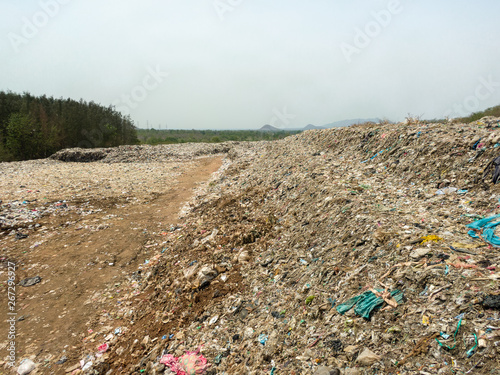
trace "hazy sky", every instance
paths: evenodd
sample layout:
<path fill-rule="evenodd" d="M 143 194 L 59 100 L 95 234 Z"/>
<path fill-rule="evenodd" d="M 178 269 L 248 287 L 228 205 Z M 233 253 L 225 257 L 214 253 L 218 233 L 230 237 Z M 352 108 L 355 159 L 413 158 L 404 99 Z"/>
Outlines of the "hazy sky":
<path fill-rule="evenodd" d="M 412 0 L 163 0 L 121 1 L 71 0 L 0 0 L 0 90 L 78 99 L 112 105 L 125 114 L 130 114 L 136 125 L 169 128 L 257 128 L 269 123 L 279 127 L 301 127 L 310 123 L 320 125 L 343 119 L 374 117 L 402 120 L 410 113 L 425 118 L 455 117 L 500 104 L 500 2 L 496 0 Z"/>

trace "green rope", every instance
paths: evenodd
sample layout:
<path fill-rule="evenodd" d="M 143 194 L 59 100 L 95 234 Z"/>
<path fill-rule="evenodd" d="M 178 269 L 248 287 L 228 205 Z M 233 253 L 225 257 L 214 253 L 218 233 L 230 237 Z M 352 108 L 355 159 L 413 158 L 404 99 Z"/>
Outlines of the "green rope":
<path fill-rule="evenodd" d="M 445 345 L 442 343 L 436 338 L 435 339 L 441 347 L 448 348 L 446 349 L 453 350 L 456 346 L 456 336 L 458 332 L 461 325 L 462 319 L 464 318 L 461 318 L 458 323 L 457 326 L 456 330 L 453 336 L 454 343 L 453 347 L 448 347 L 450 346 Z"/>

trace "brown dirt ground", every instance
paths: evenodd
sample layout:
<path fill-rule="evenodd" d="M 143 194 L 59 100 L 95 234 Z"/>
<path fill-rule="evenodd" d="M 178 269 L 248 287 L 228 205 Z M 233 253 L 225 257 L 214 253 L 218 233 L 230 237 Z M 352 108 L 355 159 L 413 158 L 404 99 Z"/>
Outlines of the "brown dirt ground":
<path fill-rule="evenodd" d="M 26 277 L 41 276 L 42 282 L 30 287 L 16 286 L 17 318 L 24 317 L 16 326 L 17 360 L 35 355 L 39 363 L 45 358 L 53 363 L 65 354 L 69 360 L 59 369 L 63 373 L 64 368 L 80 359 L 77 353 L 83 337 L 87 335 L 90 321 L 115 304 L 115 296 L 109 295 L 107 300 L 93 298 L 96 292 L 104 290 L 108 286 L 117 286 L 141 264 L 146 260 L 155 247 L 148 247 L 153 233 L 176 224 L 180 207 L 193 195 L 193 190 L 200 182 L 204 182 L 221 166 L 222 157 L 201 158 L 190 168 L 184 169 L 172 188 L 141 204 L 130 205 L 120 197 L 109 197 L 105 199 L 90 201 L 91 206 L 103 210 L 83 217 L 75 212 L 63 217 L 53 215 L 42 218 L 39 223 L 48 229 L 43 246 L 31 247 L 36 240 L 30 236 L 22 240 L 13 240 L 12 236 L 0 236 L 0 257 L 16 262 L 18 266 L 16 277 L 18 282 Z M 68 222 L 84 223 L 101 223 L 106 216 L 107 227 L 98 231 L 78 230 L 78 225 L 67 225 Z M 6 325 L 2 325 L 0 332 L 0 343 L 7 338 Z M 7 312 L 7 300 L 3 297 L 0 302 L 0 311 Z M 7 289 L 5 280 L 1 280 L 2 289 Z M 1 360 L 7 351 L 3 345 Z M 42 367 L 36 373 L 45 373 Z M 0 265 L 5 268 L 5 260 Z M 46 373 L 56 373 L 53 369 Z"/>

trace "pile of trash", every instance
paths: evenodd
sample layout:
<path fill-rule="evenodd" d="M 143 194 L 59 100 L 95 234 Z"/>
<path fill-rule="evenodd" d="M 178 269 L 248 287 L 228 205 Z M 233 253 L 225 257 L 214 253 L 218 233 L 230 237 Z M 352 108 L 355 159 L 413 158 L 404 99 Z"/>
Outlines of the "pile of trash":
<path fill-rule="evenodd" d="M 496 374 L 500 368 L 500 239 L 494 234 L 500 209 L 500 189 L 495 178 L 498 174 L 496 159 L 500 154 L 500 119 L 487 118 L 470 124 L 368 124 L 339 129 L 313 130 L 281 140 L 227 151 L 231 162 L 185 210 L 182 224 L 169 229 L 161 253 L 132 276 L 114 311 L 105 311 L 99 321 L 111 332 L 117 324 L 128 327 L 117 336 L 103 331 L 98 337 L 110 344 L 105 354 L 88 368 L 87 373 L 188 374 L 445 374 L 454 373 Z M 98 351 L 94 342 L 88 341 L 85 355 Z"/>
<path fill-rule="evenodd" d="M 66 162 L 94 162 L 115 163 L 138 162 L 153 162 L 169 160 L 188 160 L 197 157 L 219 154 L 227 154 L 231 149 L 238 148 L 246 148 L 255 146 L 255 143 L 245 142 L 230 141 L 219 143 L 199 143 L 169 144 L 152 146 L 150 145 L 126 145 L 117 147 L 88 149 L 77 148 L 63 149 L 50 156 L 50 159 Z"/>

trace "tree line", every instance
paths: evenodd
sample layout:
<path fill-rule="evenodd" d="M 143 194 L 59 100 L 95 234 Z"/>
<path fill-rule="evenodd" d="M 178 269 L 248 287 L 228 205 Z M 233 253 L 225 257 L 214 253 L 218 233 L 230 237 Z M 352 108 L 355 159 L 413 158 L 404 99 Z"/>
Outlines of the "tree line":
<path fill-rule="evenodd" d="M 28 93 L 19 94 L 8 92 L 0 91 L 0 161 L 25 160 L 29 159 L 44 158 L 63 148 L 78 147 L 88 148 L 117 146 L 124 144 L 138 144 L 136 128 L 129 116 L 124 116 L 112 107 L 105 107 L 92 101 L 89 102 L 43 96 L 34 96 Z"/>
<path fill-rule="evenodd" d="M 143 143 L 152 145 L 161 144 L 171 144 L 191 142 L 202 142 L 213 143 L 229 141 L 248 141 L 275 140 L 284 138 L 290 135 L 299 133 L 299 131 L 278 131 L 274 132 L 254 130 L 183 130 L 179 129 L 177 130 L 171 129 L 167 130 L 149 129 L 137 129 L 138 139 Z"/>

